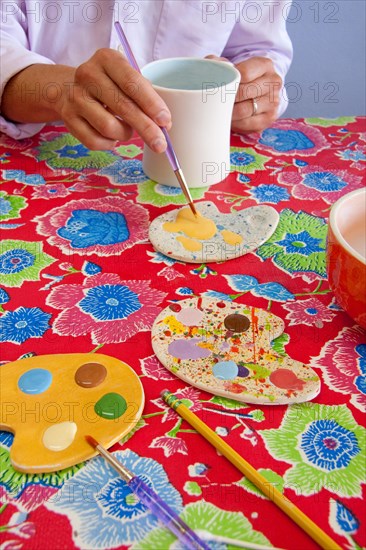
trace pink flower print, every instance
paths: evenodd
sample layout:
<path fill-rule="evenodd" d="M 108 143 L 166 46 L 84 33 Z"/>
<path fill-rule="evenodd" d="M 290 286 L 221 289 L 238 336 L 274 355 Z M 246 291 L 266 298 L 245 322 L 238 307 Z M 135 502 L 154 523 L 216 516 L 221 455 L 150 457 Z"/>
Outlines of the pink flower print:
<path fill-rule="evenodd" d="M 290 321 L 288 325 L 306 324 L 304 325 L 322 327 L 324 322 L 330 322 L 335 315 L 331 310 L 316 298 L 313 297 L 308 299 L 299 301 L 286 303 L 281 306 L 289 312 L 285 317 Z"/>
<path fill-rule="evenodd" d="M 172 267 L 168 267 L 165 267 L 160 271 L 158 273 L 159 276 L 164 276 L 168 281 L 173 280 L 179 277 L 184 277 L 184 275 L 180 273 Z"/>
<path fill-rule="evenodd" d="M 154 380 L 173 380 L 177 378 L 167 370 L 160 362 L 155 355 L 153 355 L 140 360 L 141 368 L 143 374 Z"/>
<path fill-rule="evenodd" d="M 330 170 L 326 168 L 318 167 L 315 171 L 314 166 L 309 165 L 302 168 L 300 172 L 289 171 L 283 170 L 278 176 L 279 183 L 292 186 L 292 193 L 295 198 L 307 200 L 316 200 L 320 198 L 329 204 L 333 204 L 339 198 L 346 193 L 359 188 L 362 181 L 361 177 L 350 173 L 345 170 Z"/>
<path fill-rule="evenodd" d="M 73 254 L 107 256 L 118 255 L 126 249 L 133 247 L 136 243 L 146 240 L 148 236 L 149 214 L 145 208 L 121 197 L 112 196 L 95 199 L 80 199 L 71 201 L 60 207 L 55 208 L 41 216 L 37 216 L 34 220 L 37 224 L 37 232 L 47 238 L 49 244 L 57 246 L 67 255 Z"/>
<path fill-rule="evenodd" d="M 182 400 L 187 407 L 193 411 L 197 411 L 202 409 L 202 405 L 199 399 L 200 394 L 198 390 L 197 390 L 192 387 L 187 387 L 183 389 L 173 393 L 178 399 Z M 165 403 L 163 399 L 160 398 L 152 401 L 157 406 L 165 411 L 165 413 L 162 418 L 162 422 L 173 420 L 177 420 L 177 415 L 175 411 L 171 409 L 171 407 Z"/>
<path fill-rule="evenodd" d="M 159 448 L 163 449 L 164 455 L 165 457 L 169 457 L 176 453 L 180 453 L 186 455 L 188 454 L 186 443 L 181 438 L 175 437 L 165 436 L 161 436 L 154 439 L 149 446 L 151 448 Z"/>
<path fill-rule="evenodd" d="M 362 352 L 362 346 L 365 346 L 365 331 L 360 327 L 356 325 L 342 329 L 334 339 L 324 345 L 319 355 L 311 359 L 310 366 L 317 368 L 321 368 L 323 372 L 324 380 L 332 390 L 346 395 L 350 395 L 350 401 L 355 407 L 364 412 L 366 408 L 365 394 L 360 389 L 358 382 L 360 375 L 364 374 L 363 364 L 364 358 Z"/>
<path fill-rule="evenodd" d="M 70 194 L 70 191 L 66 188 L 64 184 L 48 184 L 36 187 L 32 195 L 32 198 L 39 199 L 45 199 L 60 198 L 65 197 Z"/>
<path fill-rule="evenodd" d="M 116 274 L 99 274 L 85 278 L 83 285 L 60 285 L 52 290 L 47 299 L 48 305 L 61 310 L 53 325 L 54 332 L 62 336 L 82 336 L 90 333 L 93 344 L 121 343 L 141 331 L 149 330 L 160 309 L 157 305 L 163 300 L 166 294 L 150 287 L 150 281 L 124 281 Z"/>

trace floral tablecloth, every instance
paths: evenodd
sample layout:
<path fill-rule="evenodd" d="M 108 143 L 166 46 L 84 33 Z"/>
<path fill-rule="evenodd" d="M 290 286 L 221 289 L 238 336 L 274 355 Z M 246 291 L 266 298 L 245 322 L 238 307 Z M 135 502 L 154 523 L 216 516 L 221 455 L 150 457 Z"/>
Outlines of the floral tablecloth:
<path fill-rule="evenodd" d="M 327 220 L 331 205 L 344 194 L 365 185 L 366 133 L 365 118 L 344 117 L 336 119 L 283 119 L 260 135 L 232 136 L 232 172 L 220 185 L 192 190 L 193 199 L 213 201 L 223 213 L 259 204 L 271 204 L 281 215 L 275 234 L 253 253 L 225 263 L 196 265 L 177 262 L 154 251 L 147 238 L 149 224 L 158 214 L 184 204 L 183 195 L 175 188 L 161 186 L 149 180 L 142 171 L 142 143 L 138 137 L 107 152 L 90 152 L 59 126 L 48 126 L 36 137 L 18 142 L 3 135 L 0 140 L 1 181 L 0 196 L 0 225 L 2 232 L 0 255 L 0 331 L 2 364 L 32 355 L 69 352 L 100 352 L 126 361 L 140 377 L 147 399 L 142 418 L 133 433 L 111 449 L 133 472 L 142 474 L 193 528 L 257 543 L 299 550 L 310 550 L 318 546 L 158 397 L 165 387 L 183 399 L 190 408 L 344 548 L 358 548 L 366 546 L 364 489 L 366 461 L 365 457 L 366 333 L 339 308 L 327 283 L 325 264 Z M 312 402 L 290 406 L 257 406 L 240 404 L 189 387 L 169 373 L 152 354 L 150 329 L 156 315 L 169 303 L 191 296 L 214 296 L 266 309 L 285 320 L 285 333 L 275 341 L 276 351 L 313 366 L 323 381 L 320 395 Z M 0 431 L 1 475 L 1 536 L 3 549 L 106 549 L 113 548 L 166 549 L 175 540 L 131 494 L 125 484 L 100 458 L 52 474 L 28 475 L 13 471 L 8 459 L 13 435 Z M 137 293 L 139 304 L 132 310 L 125 307 L 130 293 Z M 119 309 L 108 307 L 113 296 Z"/>

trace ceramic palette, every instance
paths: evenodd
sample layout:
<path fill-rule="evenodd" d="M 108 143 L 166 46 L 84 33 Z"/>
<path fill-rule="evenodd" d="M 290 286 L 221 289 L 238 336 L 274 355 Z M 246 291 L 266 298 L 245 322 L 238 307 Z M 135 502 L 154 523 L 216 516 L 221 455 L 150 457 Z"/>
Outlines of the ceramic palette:
<path fill-rule="evenodd" d="M 158 217 L 151 223 L 149 231 L 149 238 L 155 249 L 165 255 L 184 262 L 198 263 L 219 262 L 237 258 L 255 249 L 271 237 L 276 228 L 279 218 L 278 213 L 271 206 L 262 205 L 227 214 L 221 213 L 213 203 L 209 202 L 194 203 L 200 216 L 195 217 L 188 207 L 173 210 Z"/>
<path fill-rule="evenodd" d="M 284 404 L 304 402 L 313 399 L 320 392 L 320 379 L 314 370 L 300 362 L 276 353 L 271 345 L 272 340 L 282 334 L 285 325 L 281 319 L 265 310 L 208 297 L 194 297 L 172 304 L 162 311 L 154 322 L 152 330 L 152 343 L 155 354 L 166 368 L 187 383 L 211 393 L 246 403 L 267 404 Z"/>
<path fill-rule="evenodd" d="M 13 432 L 15 436 L 10 452 L 11 463 L 15 469 L 24 472 L 31 473 L 56 471 L 73 465 L 90 458 L 96 453 L 85 440 L 85 435 L 92 434 L 104 447 L 109 447 L 128 433 L 136 424 L 141 416 L 144 403 L 144 395 L 141 383 L 135 372 L 126 364 L 114 358 L 100 354 L 67 354 L 36 356 L 9 363 L 0 367 L 2 394 L 2 403 L 0 421 L 0 429 Z"/>

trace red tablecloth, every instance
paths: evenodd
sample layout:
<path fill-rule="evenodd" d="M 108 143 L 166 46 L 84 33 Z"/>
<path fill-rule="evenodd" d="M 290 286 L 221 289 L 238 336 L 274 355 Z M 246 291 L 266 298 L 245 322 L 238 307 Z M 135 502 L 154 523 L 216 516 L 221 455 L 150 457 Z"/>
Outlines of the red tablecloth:
<path fill-rule="evenodd" d="M 261 135 L 246 137 L 232 136 L 232 172 L 220 185 L 193 190 L 193 199 L 213 201 L 223 213 L 265 203 L 273 206 L 280 214 L 280 222 L 273 236 L 255 252 L 227 263 L 200 265 L 178 263 L 154 251 L 147 238 L 150 219 L 185 202 L 178 189 L 160 186 L 147 179 L 142 170 L 142 142 L 137 138 L 108 152 L 90 152 L 61 127 L 48 126 L 36 137 L 18 142 L 2 136 L 0 140 L 1 179 L 0 198 L 0 226 L 3 232 L 0 253 L 0 318 L 1 360 L 3 364 L 24 356 L 68 352 L 100 352 L 126 361 L 141 378 L 147 399 L 142 418 L 132 436 L 112 448 L 133 471 L 143 474 L 192 527 L 243 540 L 299 550 L 317 548 L 315 543 L 257 490 L 228 462 L 159 399 L 164 387 L 176 393 L 213 429 L 344 548 L 359 548 L 366 545 L 364 491 L 366 456 L 365 442 L 366 334 L 337 305 L 327 283 L 325 261 L 327 219 L 331 205 L 342 195 L 365 184 L 365 118 L 345 117 L 334 119 L 281 120 Z M 315 368 L 322 380 L 321 394 L 311 403 L 288 406 L 240 406 L 185 385 L 159 364 L 152 351 L 150 329 L 155 316 L 171 302 L 192 295 L 212 295 L 269 310 L 285 320 L 285 333 L 276 343 L 277 349 Z M 100 458 L 56 474 L 24 475 L 13 470 L 8 459 L 13 436 L 1 431 L 1 535 L 4 549 L 119 548 L 135 544 L 135 548 L 168 548 L 174 539 L 134 498 Z M 132 320 L 108 317 L 103 290 L 122 284 L 132 289 L 135 280 L 145 282 L 138 295 L 142 305 Z M 85 308 L 79 298 L 96 285 L 100 290 L 98 312 Z M 116 225 L 114 212 L 124 215 L 130 233 L 121 237 L 121 228 Z M 150 300 L 157 307 L 148 309 L 144 305 Z"/>

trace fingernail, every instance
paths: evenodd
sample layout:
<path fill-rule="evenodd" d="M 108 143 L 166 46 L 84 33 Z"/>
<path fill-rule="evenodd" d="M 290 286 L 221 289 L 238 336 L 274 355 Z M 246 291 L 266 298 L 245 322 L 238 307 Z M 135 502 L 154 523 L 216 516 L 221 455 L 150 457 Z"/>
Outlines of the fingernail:
<path fill-rule="evenodd" d="M 165 151 L 167 145 L 165 141 L 166 140 L 160 139 L 162 138 L 157 138 L 152 142 L 151 147 L 155 152 L 160 153 Z"/>
<path fill-rule="evenodd" d="M 165 109 L 161 111 L 160 112 L 155 118 L 156 123 L 161 126 L 165 126 L 169 124 L 171 121 L 170 113 L 166 110 Z"/>

